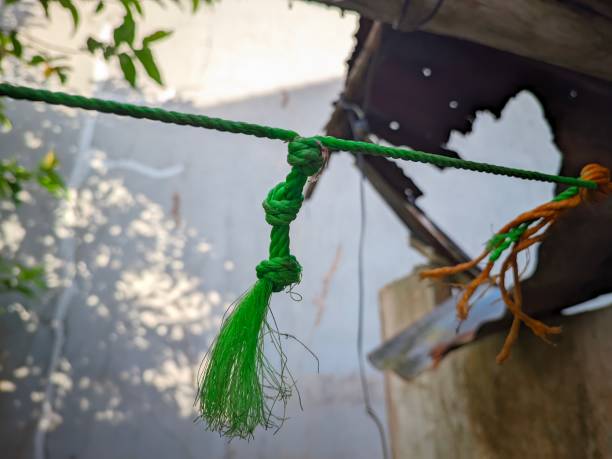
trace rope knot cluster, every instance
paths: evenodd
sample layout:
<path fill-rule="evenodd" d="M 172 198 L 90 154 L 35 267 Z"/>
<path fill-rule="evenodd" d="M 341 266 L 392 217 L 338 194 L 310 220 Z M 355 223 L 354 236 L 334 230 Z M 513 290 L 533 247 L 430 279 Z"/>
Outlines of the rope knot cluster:
<path fill-rule="evenodd" d="M 256 268 L 257 278 L 268 280 L 272 285 L 273 291 L 278 292 L 288 286 L 299 282 L 301 277 L 301 266 L 295 257 L 290 254 L 290 248 L 289 225 L 296 218 L 304 199 L 302 191 L 307 179 L 319 171 L 324 162 L 319 143 L 314 139 L 296 138 L 289 143 L 287 161 L 292 167 L 285 180 L 271 189 L 263 203 L 266 221 L 272 226 L 270 240 L 269 259 L 261 262 Z"/>
<path fill-rule="evenodd" d="M 292 284 L 300 283 L 302 267 L 293 255 L 289 255 L 284 257 L 273 257 L 267 260 L 261 261 L 256 268 L 257 277 L 260 279 L 265 279 L 271 282 L 274 292 L 282 291 L 286 287 Z"/>
<path fill-rule="evenodd" d="M 320 145 L 315 139 L 299 138 L 290 142 L 288 146 L 288 162 L 292 167 L 306 176 L 311 176 L 317 173 L 323 165 L 324 161 L 321 151 Z"/>
<path fill-rule="evenodd" d="M 301 194 L 294 198 L 287 198 L 282 192 L 285 187 L 285 182 L 282 182 L 271 189 L 266 198 L 262 204 L 265 211 L 265 218 L 268 224 L 274 226 L 289 225 L 297 216 L 303 201 L 303 195 Z"/>
<path fill-rule="evenodd" d="M 610 194 L 612 194 L 612 185 L 610 179 L 610 170 L 602 165 L 596 163 L 586 164 L 581 171 L 581 179 L 588 180 L 597 183 L 598 187 L 597 189 L 580 189 L 580 195 L 583 200 L 590 202 L 599 202 L 605 199 Z"/>

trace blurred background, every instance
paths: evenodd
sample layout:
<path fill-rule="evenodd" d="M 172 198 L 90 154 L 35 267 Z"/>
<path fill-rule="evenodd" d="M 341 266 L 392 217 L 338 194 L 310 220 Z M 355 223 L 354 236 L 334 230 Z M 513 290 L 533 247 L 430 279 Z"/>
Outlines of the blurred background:
<path fill-rule="evenodd" d="M 229 441 L 205 430 L 194 405 L 198 367 L 218 330 L 225 310 L 255 279 L 254 266 L 266 256 L 269 232 L 260 203 L 270 189 L 287 174 L 286 146 L 279 142 L 5 99 L 3 113 L 13 126 L 1 134 L 0 157 L 46 174 L 58 172 L 68 192 L 58 199 L 34 183 L 25 183 L 17 201 L 3 196 L 0 227 L 2 257 L 29 267 L 42 266 L 45 289 L 38 288 L 36 272 L 16 280 L 22 291 L 6 288 L 0 298 L 0 456 L 8 458 L 381 458 L 378 431 L 365 412 L 356 349 L 358 302 L 358 245 L 360 234 L 360 173 L 351 154 L 337 154 L 292 227 L 292 250 L 304 267 L 302 282 L 294 289 L 301 302 L 284 293 L 273 296 L 271 307 L 282 331 L 295 335 L 317 355 L 320 366 L 300 344 L 287 340 L 288 363 L 298 383 L 303 410 L 294 396 L 287 410 L 288 418 L 280 432 L 256 431 L 253 441 Z M 1 2 L 4 48 L 14 54 L 4 58 L 2 80 L 18 84 L 41 86 L 68 92 L 293 129 L 305 135 L 320 134 L 343 87 L 358 21 L 357 14 L 314 3 L 282 0 L 226 0 L 198 5 L 143 1 L 144 17 L 128 2 L 106 2 L 97 13 L 97 2 L 75 2 L 79 9 L 78 27 L 72 9 L 60 1 L 49 4 L 49 20 L 38 1 Z M 401 166 L 427 194 L 418 201 L 422 209 L 470 255 L 477 255 L 494 230 L 514 215 L 552 197 L 552 184 L 515 181 L 403 162 Z M 539 101 L 527 90 L 512 95 L 498 117 L 486 111 L 477 111 L 470 133 L 452 132 L 447 145 L 464 158 L 557 173 L 561 159 Z M 377 295 L 382 286 L 409 273 L 426 258 L 408 244 L 408 231 L 367 181 L 365 185 L 364 346 L 368 352 L 381 342 Z M 126 33 L 125 9 L 134 11 L 136 43 L 160 30 L 173 33 L 150 41 L 155 57 L 153 68 L 145 56 L 134 56 L 104 47 Z M 383 374 L 367 364 L 367 378 L 374 408 L 386 424 Z M 25 55 L 17 56 L 11 30 L 16 30 Z M 477 211 L 466 212 L 466 202 L 478 196 Z"/>

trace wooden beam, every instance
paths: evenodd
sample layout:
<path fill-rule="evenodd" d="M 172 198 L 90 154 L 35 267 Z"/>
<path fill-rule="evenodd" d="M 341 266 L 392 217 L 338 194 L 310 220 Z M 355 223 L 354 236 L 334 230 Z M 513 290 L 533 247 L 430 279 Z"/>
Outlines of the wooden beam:
<path fill-rule="evenodd" d="M 441 265 L 462 263 L 470 260 L 463 250 L 443 231 L 413 202 L 405 194 L 407 177 L 395 177 L 394 180 L 390 180 L 387 173 L 389 168 L 397 167 L 394 163 L 384 158 L 365 156 L 361 163 L 357 162 L 357 166 L 361 169 L 368 180 L 375 189 L 409 230 L 410 234 L 411 245 L 418 250 L 431 261 L 438 261 Z M 476 277 L 481 272 L 477 267 L 467 273 L 469 277 Z"/>
<path fill-rule="evenodd" d="M 470 259 L 462 250 L 415 205 L 414 201 L 418 196 L 409 197 L 406 192 L 414 187 L 412 181 L 391 161 L 385 158 L 365 156 L 357 165 L 386 202 L 410 231 L 412 245 L 430 260 L 435 260 L 442 264 L 454 264 L 466 262 Z M 367 33 L 367 37 L 349 72 L 341 98 L 344 103 L 359 103 L 363 97 L 363 92 L 367 80 L 366 76 L 371 59 L 379 48 L 383 28 L 379 22 L 374 22 Z M 356 138 L 367 142 L 366 132 L 354 132 L 346 109 L 338 102 L 325 128 L 326 134 L 342 138 Z M 306 189 L 305 196 L 308 200 L 316 190 L 317 181 L 310 181 Z M 480 273 L 477 267 L 467 274 L 473 278 Z"/>
<path fill-rule="evenodd" d="M 471 0 L 455 1 L 433 0 L 327 0 L 316 0 L 323 3 L 358 12 L 363 16 L 394 25 L 401 30 L 409 31 L 416 29 L 467 40 L 565 68 L 612 82 L 612 5 L 602 0 Z"/>
<path fill-rule="evenodd" d="M 366 80 L 365 76 L 372 57 L 378 49 L 380 44 L 382 33 L 382 25 L 378 22 L 374 22 L 369 31 L 363 47 L 357 56 L 348 73 L 343 91 L 339 98 L 348 103 L 354 103 L 360 100 L 365 86 Z M 337 103 L 325 127 L 325 135 L 345 138 L 350 135 L 350 124 L 346 114 L 346 110 Z M 313 180 L 308 182 L 304 195 L 307 200 L 311 198 L 318 184 L 318 180 Z"/>
<path fill-rule="evenodd" d="M 369 30 L 367 38 L 362 49 L 356 59 L 347 77 L 345 87 L 342 93 L 341 97 L 345 102 L 353 103 L 361 99 L 361 94 L 366 83 L 366 73 L 373 55 L 374 55 L 379 48 L 382 34 L 382 25 L 378 22 L 374 22 Z M 345 132 L 347 123 L 345 109 L 338 105 L 335 108 L 330 118 L 325 127 L 326 135 L 335 136 L 342 136 Z"/>

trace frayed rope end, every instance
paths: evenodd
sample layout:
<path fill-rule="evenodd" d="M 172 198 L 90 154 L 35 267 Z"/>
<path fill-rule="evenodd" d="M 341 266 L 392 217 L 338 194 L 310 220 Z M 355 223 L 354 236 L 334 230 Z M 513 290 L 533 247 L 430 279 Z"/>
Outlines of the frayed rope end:
<path fill-rule="evenodd" d="M 424 271 L 420 273 L 421 278 L 432 278 L 437 279 L 461 273 L 475 267 L 488 256 L 488 262 L 479 275 L 465 286 L 463 292 L 456 305 L 459 320 L 465 320 L 469 312 L 470 300 L 480 285 L 488 283 L 499 287 L 503 301 L 513 316 L 513 321 L 503 346 L 496 359 L 500 364 L 509 357 L 511 348 L 518 338 L 521 323 L 527 325 L 535 335 L 550 344 L 549 336 L 561 333 L 561 327 L 549 326 L 525 314 L 522 309 L 522 297 L 517 257 L 520 252 L 543 240 L 549 230 L 564 212 L 578 206 L 584 202 L 600 202 L 612 193 L 612 185 L 610 181 L 610 170 L 598 164 L 589 164 L 581 170 L 581 179 L 597 184 L 593 189 L 570 187 L 558 195 L 551 201 L 519 216 L 505 226 L 489 240 L 483 253 L 473 260 L 450 267 L 444 267 Z M 511 250 L 502 263 L 499 273 L 495 277 L 491 275 L 492 268 L 507 249 Z M 513 278 L 513 285 L 511 293 L 506 286 L 506 274 L 510 271 Z"/>
<path fill-rule="evenodd" d="M 252 438 L 258 425 L 266 429 L 281 427 L 284 420 L 284 409 L 295 387 L 295 381 L 286 365 L 286 358 L 280 342 L 281 333 L 266 320 L 271 295 L 299 282 L 301 277 L 301 267 L 296 258 L 290 254 L 289 226 L 299 213 L 303 200 L 302 190 L 309 176 L 316 174 L 323 165 L 320 145 L 313 139 L 295 139 L 288 144 L 288 162 L 292 167 L 284 182 L 280 183 L 271 190 L 263 204 L 267 222 L 272 226 L 268 259 L 261 262 L 256 269 L 258 281 L 237 303 L 234 309 L 224 322 L 219 333 L 204 363 L 204 369 L 199 379 L 198 399 L 201 416 L 208 428 L 226 437 Z M 271 344 L 278 353 L 274 361 L 270 361 L 263 350 L 266 343 Z M 283 414 L 279 416 L 274 413 L 277 404 L 283 405 Z"/>
<path fill-rule="evenodd" d="M 251 438 L 257 425 L 269 426 L 271 414 L 265 402 L 263 386 L 259 376 L 266 371 L 267 361 L 259 344 L 272 290 L 272 284 L 266 280 L 258 280 L 249 292 L 244 295 L 224 322 L 218 336 L 209 353 L 203 373 L 200 378 L 198 394 L 201 416 L 209 429 L 228 437 Z"/>

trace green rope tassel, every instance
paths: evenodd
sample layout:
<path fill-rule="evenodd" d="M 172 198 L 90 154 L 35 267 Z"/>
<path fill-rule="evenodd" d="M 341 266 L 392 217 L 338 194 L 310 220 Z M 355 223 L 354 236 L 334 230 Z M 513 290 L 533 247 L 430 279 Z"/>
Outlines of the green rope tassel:
<path fill-rule="evenodd" d="M 288 163 L 293 167 L 284 182 L 280 183 L 271 190 L 263 204 L 267 222 L 272 226 L 268 259 L 261 262 L 256 269 L 258 279 L 254 286 L 238 301 L 234 309 L 222 325 L 220 332 L 209 353 L 199 385 L 199 401 L 201 416 L 209 429 L 228 437 L 250 438 L 258 425 L 267 429 L 277 427 L 277 422 L 284 420 L 273 413 L 275 404 L 280 401 L 286 404 L 295 383 L 285 368 L 285 357 L 277 339 L 270 338 L 280 355 L 280 370 L 276 369 L 264 352 L 264 342 L 274 331 L 266 320 L 271 294 L 299 282 L 301 277 L 301 265 L 290 252 L 290 223 L 296 218 L 303 201 L 303 189 L 309 176 L 316 174 L 324 163 L 319 143 L 312 139 L 296 139 L 288 144 Z"/>

